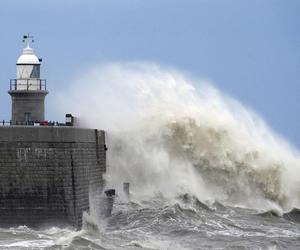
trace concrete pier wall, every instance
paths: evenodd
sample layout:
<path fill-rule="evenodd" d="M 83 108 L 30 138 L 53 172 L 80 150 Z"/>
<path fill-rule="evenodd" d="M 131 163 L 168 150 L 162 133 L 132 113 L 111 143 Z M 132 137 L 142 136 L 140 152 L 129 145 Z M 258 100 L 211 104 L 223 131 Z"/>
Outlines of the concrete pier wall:
<path fill-rule="evenodd" d="M 103 175 L 106 170 L 106 157 L 105 132 L 97 130 L 66 127 L 49 127 L 11 126 L 9 127 L 0 127 L 0 226 L 26 225 L 30 226 L 57 225 L 71 225 L 79 229 L 82 224 L 82 213 L 89 210 L 89 190 L 101 190 L 104 184 Z"/>

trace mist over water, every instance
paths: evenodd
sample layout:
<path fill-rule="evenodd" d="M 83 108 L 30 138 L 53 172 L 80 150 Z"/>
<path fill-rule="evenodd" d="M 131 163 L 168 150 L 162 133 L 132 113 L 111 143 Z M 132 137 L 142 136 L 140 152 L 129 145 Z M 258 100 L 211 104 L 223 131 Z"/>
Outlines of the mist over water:
<path fill-rule="evenodd" d="M 222 93 L 207 81 L 197 79 L 176 70 L 149 63 L 113 63 L 94 67 L 67 90 L 68 100 L 64 97 L 60 107 L 79 117 L 82 125 L 107 130 L 108 160 L 107 186 L 120 188 L 123 182 L 127 181 L 131 183 L 131 191 L 134 199 L 141 200 L 160 195 L 174 203 L 181 195 L 188 194 L 196 197 L 203 202 L 212 203 L 216 201 L 230 205 L 266 210 L 273 209 L 286 211 L 299 206 L 300 186 L 299 176 L 300 172 L 300 157 L 297 149 L 290 146 L 288 142 L 271 130 L 257 114 L 227 95 Z"/>

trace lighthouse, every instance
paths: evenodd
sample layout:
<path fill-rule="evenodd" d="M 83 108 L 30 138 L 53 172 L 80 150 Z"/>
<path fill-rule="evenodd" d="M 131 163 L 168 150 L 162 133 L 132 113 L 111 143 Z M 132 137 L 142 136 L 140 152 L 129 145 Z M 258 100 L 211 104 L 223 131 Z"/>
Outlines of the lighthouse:
<path fill-rule="evenodd" d="M 23 41 L 25 44 L 21 55 L 18 59 L 16 65 L 16 79 L 10 79 L 10 89 L 8 92 L 12 99 L 12 118 L 11 116 L 12 125 L 32 125 L 36 122 L 42 122 L 45 118 L 45 97 L 48 93 L 46 86 L 46 80 L 40 78 L 40 72 L 41 60 L 35 55 L 34 50 L 30 46 L 33 42 L 33 37 L 29 34 L 23 36 Z"/>

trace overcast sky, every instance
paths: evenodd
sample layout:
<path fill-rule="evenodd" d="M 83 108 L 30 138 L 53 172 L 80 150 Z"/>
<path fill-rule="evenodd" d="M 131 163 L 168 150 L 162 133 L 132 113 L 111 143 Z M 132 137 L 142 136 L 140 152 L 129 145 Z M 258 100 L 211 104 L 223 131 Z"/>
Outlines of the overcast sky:
<path fill-rule="evenodd" d="M 300 0 L 140 0 L 75 0 L 71 1 L 47 0 L 0 0 L 1 51 L 0 70 L 0 119 L 10 120 L 10 97 L 7 93 L 10 78 L 15 78 L 15 64 L 23 46 L 22 35 L 26 32 L 31 32 L 35 37 L 35 46 L 38 56 L 43 58 L 42 78 L 46 78 L 50 93 L 47 97 L 47 102 L 51 102 L 51 92 L 56 92 L 67 85 L 71 85 L 75 75 L 100 62 L 123 61 L 148 61 L 155 62 L 188 72 L 197 77 L 209 79 L 220 89 L 253 109 L 263 117 L 272 128 L 300 148 L 300 100 Z M 58 119 L 51 111 L 51 107 L 46 106 L 51 119 Z"/>

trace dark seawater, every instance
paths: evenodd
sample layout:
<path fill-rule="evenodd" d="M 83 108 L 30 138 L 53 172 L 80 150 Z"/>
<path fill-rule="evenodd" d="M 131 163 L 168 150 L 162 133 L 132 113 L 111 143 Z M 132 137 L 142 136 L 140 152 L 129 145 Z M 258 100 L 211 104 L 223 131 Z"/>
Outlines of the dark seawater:
<path fill-rule="evenodd" d="M 131 202 L 123 203 L 116 201 L 112 216 L 106 219 L 94 219 L 90 216 L 86 216 L 84 228 L 80 231 L 76 232 L 69 228 L 61 228 L 51 227 L 41 230 L 34 230 L 24 226 L 0 230 L 0 249 L 52 249 L 125 249 L 129 250 L 148 249 L 158 249 L 162 250 L 169 249 L 300 249 L 300 210 L 295 209 L 289 213 L 279 216 L 273 211 L 262 213 L 252 209 L 224 206 L 218 203 L 207 206 L 196 199 L 184 201 L 171 205 L 160 199 L 155 199 L 138 203 Z"/>

